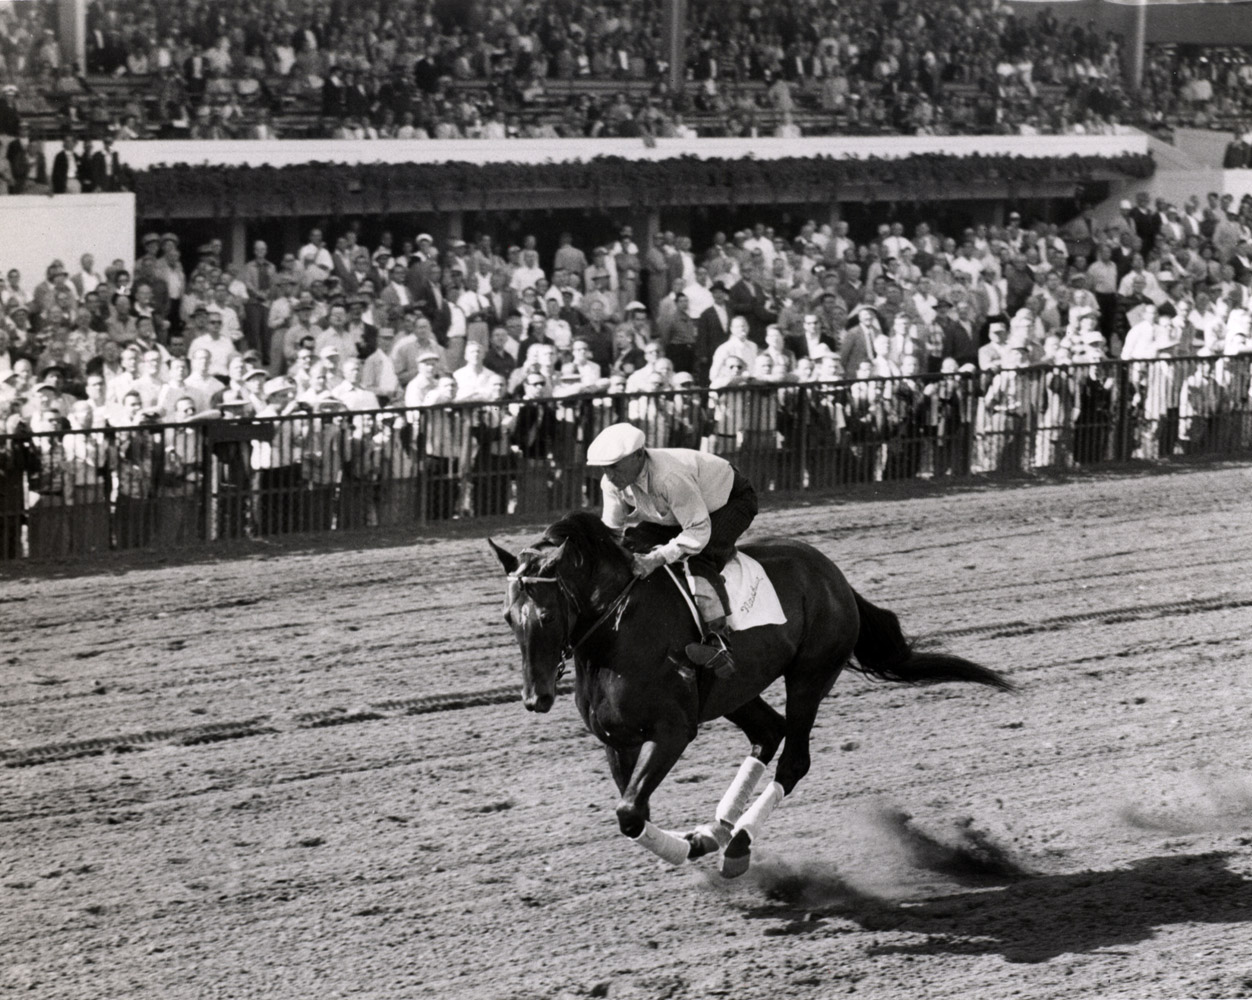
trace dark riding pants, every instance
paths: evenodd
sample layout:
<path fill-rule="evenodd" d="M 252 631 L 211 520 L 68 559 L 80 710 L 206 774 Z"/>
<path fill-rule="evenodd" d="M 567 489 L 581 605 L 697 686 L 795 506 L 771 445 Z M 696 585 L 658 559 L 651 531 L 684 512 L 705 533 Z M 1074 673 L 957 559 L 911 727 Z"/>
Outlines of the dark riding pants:
<path fill-rule="evenodd" d="M 748 479 L 735 467 L 732 488 L 725 506 L 710 513 L 711 535 L 704 549 L 686 560 L 691 572 L 708 580 L 721 600 L 725 609 L 729 610 L 729 600 L 721 572 L 735 551 L 737 539 L 748 529 L 758 511 L 759 507 L 755 491 Z M 629 551 L 643 553 L 676 537 L 683 529 L 679 526 L 645 523 L 627 528 L 624 537 L 625 546 Z"/>

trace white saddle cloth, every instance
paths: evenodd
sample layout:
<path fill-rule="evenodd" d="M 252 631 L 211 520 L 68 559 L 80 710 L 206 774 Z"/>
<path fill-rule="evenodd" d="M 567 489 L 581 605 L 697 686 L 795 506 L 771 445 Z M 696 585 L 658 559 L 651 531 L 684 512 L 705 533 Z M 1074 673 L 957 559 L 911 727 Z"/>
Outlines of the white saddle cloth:
<path fill-rule="evenodd" d="M 728 624 L 733 631 L 740 631 L 765 625 L 784 624 L 787 620 L 774 586 L 761 564 L 757 560 L 737 549 L 735 556 L 726 564 L 722 574 L 726 585 L 732 611 Z M 688 584 L 694 588 L 691 574 L 684 561 L 683 567 L 688 579 Z"/>

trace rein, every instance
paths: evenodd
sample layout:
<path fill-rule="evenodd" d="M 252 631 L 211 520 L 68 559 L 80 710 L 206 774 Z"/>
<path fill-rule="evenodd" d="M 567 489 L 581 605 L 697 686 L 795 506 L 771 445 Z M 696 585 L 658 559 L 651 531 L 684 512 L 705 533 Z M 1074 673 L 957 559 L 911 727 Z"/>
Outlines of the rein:
<path fill-rule="evenodd" d="M 563 676 L 567 668 L 567 663 L 593 634 L 623 607 L 633 588 L 640 578 L 633 575 L 622 590 L 576 642 L 567 641 L 561 652 L 561 661 L 556 675 L 557 681 Z M 526 576 L 512 575 L 508 578 L 524 585 L 538 583 L 555 584 L 560 587 L 569 605 L 576 611 L 578 603 L 565 581 L 557 576 Z"/>

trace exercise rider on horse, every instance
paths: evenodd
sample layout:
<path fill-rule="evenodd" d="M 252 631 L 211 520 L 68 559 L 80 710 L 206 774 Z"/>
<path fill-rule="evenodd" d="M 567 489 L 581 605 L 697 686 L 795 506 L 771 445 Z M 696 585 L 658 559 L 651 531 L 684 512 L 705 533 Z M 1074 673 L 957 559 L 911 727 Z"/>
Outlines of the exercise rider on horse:
<path fill-rule="evenodd" d="M 733 661 L 726 639 L 731 608 L 721 571 L 734 553 L 736 540 L 748 529 L 759 508 L 752 484 L 731 463 L 716 455 L 690 449 L 646 449 L 644 433 L 632 424 L 622 423 L 605 428 L 590 444 L 587 454 L 588 465 L 604 467 L 602 520 L 632 552 L 635 575 L 644 578 L 662 566 L 686 559 L 693 578 L 693 597 L 704 620 L 706 632 L 701 642 L 688 645 L 685 653 L 697 665 L 708 666 L 723 677 L 733 672 Z"/>

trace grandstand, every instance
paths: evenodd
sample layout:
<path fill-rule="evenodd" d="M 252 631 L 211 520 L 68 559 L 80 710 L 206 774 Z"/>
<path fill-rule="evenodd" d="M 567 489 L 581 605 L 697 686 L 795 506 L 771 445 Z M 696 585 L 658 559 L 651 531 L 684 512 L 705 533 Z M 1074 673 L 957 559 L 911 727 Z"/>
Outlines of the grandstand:
<path fill-rule="evenodd" d="M 126 0 L 0 3 L 0 82 L 17 88 L 16 105 L 35 139 L 123 130 L 122 138 L 429 137 L 704 135 L 950 134 L 1000 132 L 1091 133 L 1119 121 L 1158 124 L 1178 111 L 1191 125 L 1198 110 L 1225 126 L 1245 108 L 1246 80 L 1231 88 L 1221 79 L 1228 65 L 1246 63 L 1246 50 L 1178 51 L 1168 43 L 1150 48 L 1142 92 L 1131 85 L 1125 37 L 1066 12 L 979 0 L 954 17 L 941 4 L 920 3 L 903 19 L 897 3 L 862 2 L 837 11 L 819 2 L 772 5 L 676 1 L 545 4 L 541 11 L 513 0 L 474 4 L 423 2 L 396 8 L 374 0 L 351 8 L 292 2 L 271 13 L 227 0 L 197 7 Z M 1194 100 L 1195 80 L 1217 85 L 1212 100 Z"/>

